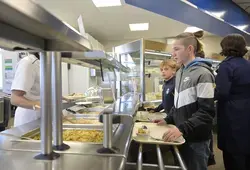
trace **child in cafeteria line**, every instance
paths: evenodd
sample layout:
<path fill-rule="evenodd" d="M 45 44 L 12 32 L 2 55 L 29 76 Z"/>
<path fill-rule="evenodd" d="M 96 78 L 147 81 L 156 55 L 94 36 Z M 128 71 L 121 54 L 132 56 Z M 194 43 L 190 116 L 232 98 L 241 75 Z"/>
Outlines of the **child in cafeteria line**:
<path fill-rule="evenodd" d="M 178 66 L 176 62 L 172 59 L 165 59 L 160 65 L 160 67 L 161 75 L 164 80 L 164 82 L 162 94 L 162 103 L 156 108 L 150 108 L 147 110 L 153 113 L 154 112 L 159 112 L 164 109 L 165 112 L 168 113 L 170 111 L 174 104 L 174 97 L 175 79 L 175 74 L 178 69 Z"/>
<path fill-rule="evenodd" d="M 173 56 L 177 63 L 183 65 L 178 71 L 176 75 L 176 82 L 174 106 L 165 119 L 160 121 L 158 124 L 173 124 L 177 126 L 169 129 L 163 136 L 163 140 L 167 142 L 170 141 L 174 141 L 179 137 L 183 135 L 187 142 L 179 148 L 182 157 L 186 165 L 188 170 L 207 170 L 207 165 L 210 154 L 209 146 L 212 133 L 212 129 L 213 119 L 215 115 L 214 100 L 214 77 L 210 62 L 208 62 L 201 58 L 196 58 L 196 54 L 203 50 L 202 45 L 198 39 L 201 35 L 199 31 L 199 34 L 187 33 L 183 33 L 177 36 L 173 46 Z"/>

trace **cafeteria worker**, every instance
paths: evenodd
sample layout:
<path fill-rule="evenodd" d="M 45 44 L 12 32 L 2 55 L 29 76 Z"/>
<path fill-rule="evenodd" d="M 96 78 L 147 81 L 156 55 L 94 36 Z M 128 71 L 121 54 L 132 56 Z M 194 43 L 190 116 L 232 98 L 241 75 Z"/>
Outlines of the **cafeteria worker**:
<path fill-rule="evenodd" d="M 17 108 L 15 114 L 14 123 L 14 127 L 22 125 L 37 119 L 40 118 L 40 62 L 40 58 L 38 53 L 29 53 L 29 54 L 20 60 L 17 65 L 16 68 L 14 79 L 12 83 L 11 90 L 11 104 L 17 106 Z"/>

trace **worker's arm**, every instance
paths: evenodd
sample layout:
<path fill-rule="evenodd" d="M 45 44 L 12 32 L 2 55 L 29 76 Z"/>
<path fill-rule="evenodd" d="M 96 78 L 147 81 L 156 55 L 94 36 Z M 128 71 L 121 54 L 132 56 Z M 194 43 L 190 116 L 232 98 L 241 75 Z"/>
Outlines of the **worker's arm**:
<path fill-rule="evenodd" d="M 40 107 L 40 102 L 38 101 L 34 101 L 28 100 L 28 99 L 24 97 L 25 93 L 24 91 L 16 90 L 12 90 L 11 99 L 11 104 L 16 106 L 28 109 L 33 109 L 34 105 L 36 109 L 39 109 Z"/>

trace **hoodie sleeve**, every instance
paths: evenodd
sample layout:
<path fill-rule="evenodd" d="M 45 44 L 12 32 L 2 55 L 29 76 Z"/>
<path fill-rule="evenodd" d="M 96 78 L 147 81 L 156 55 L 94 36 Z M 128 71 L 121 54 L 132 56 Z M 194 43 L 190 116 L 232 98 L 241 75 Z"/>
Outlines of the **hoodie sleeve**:
<path fill-rule="evenodd" d="M 167 115 L 167 117 L 163 120 L 165 120 L 167 124 L 174 124 L 174 122 L 173 115 L 175 111 L 175 107 L 173 106 L 170 111 Z"/>
<path fill-rule="evenodd" d="M 155 112 L 159 112 L 164 109 L 162 102 L 158 107 L 154 109 Z"/>
<path fill-rule="evenodd" d="M 184 136 L 188 136 L 188 134 L 195 131 L 199 131 L 199 129 L 201 129 L 208 128 L 212 126 L 213 119 L 215 115 L 214 100 L 214 76 L 209 71 L 205 71 L 205 72 L 201 74 L 198 80 L 196 87 L 197 100 L 198 110 L 194 113 L 192 115 L 188 120 L 178 126 L 179 130 L 183 133 Z"/>

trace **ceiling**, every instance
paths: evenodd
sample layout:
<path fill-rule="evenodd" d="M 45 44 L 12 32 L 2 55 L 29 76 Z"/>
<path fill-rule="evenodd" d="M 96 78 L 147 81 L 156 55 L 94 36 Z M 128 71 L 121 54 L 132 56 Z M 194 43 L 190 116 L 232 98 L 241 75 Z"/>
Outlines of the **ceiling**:
<path fill-rule="evenodd" d="M 149 12 L 145 10 L 134 7 L 123 3 L 123 5 L 118 7 L 96 8 L 91 0 L 33 0 L 42 6 L 61 20 L 65 21 L 77 29 L 77 19 L 81 13 L 83 18 L 86 32 L 90 34 L 97 39 L 102 42 L 106 41 L 129 40 L 143 38 L 152 38 L 156 39 L 159 38 L 172 37 L 184 31 L 187 25 L 171 19 Z M 145 22 L 149 22 L 149 31 L 131 32 L 129 29 L 129 23 L 142 23 Z"/>
<path fill-rule="evenodd" d="M 231 0 L 237 4 L 247 12 L 250 14 L 250 0 Z"/>

